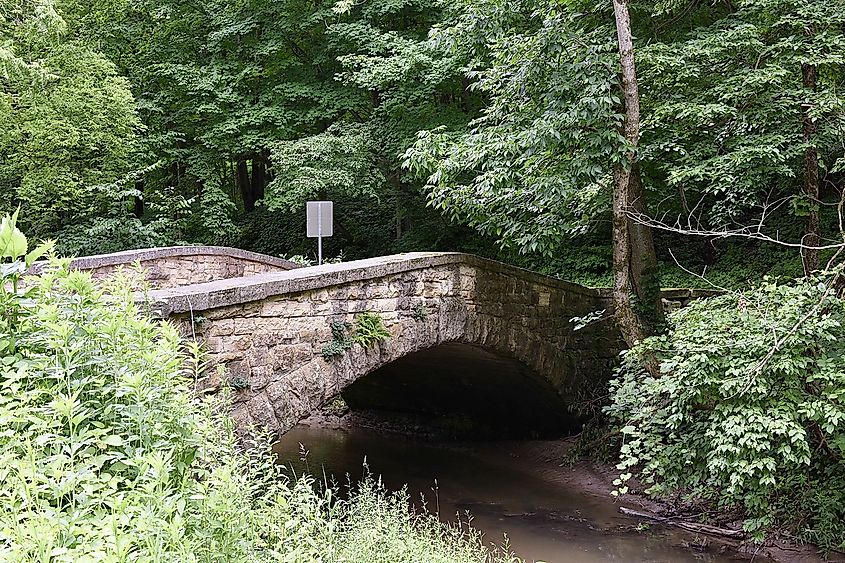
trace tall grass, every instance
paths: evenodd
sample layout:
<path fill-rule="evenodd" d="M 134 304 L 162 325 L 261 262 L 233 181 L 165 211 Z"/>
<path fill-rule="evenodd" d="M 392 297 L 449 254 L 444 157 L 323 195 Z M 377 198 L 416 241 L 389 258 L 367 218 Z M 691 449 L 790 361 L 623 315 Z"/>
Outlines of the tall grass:
<path fill-rule="evenodd" d="M 372 481 L 365 481 L 348 500 L 335 499 L 332 491 L 317 492 L 307 478 L 287 479 L 266 445 L 246 452 L 236 445 L 230 420 L 215 399 L 200 399 L 189 393 L 194 372 L 175 328 L 151 321 L 140 314 L 126 277 L 95 284 L 88 274 L 69 271 L 56 260 L 39 276 L 18 284 L 21 268 L 3 264 L 0 285 L 0 510 L 0 560 L 44 562 L 229 562 L 486 562 L 514 560 L 486 549 L 477 531 L 443 526 L 433 515 L 413 513 L 403 493 L 387 493 Z"/>

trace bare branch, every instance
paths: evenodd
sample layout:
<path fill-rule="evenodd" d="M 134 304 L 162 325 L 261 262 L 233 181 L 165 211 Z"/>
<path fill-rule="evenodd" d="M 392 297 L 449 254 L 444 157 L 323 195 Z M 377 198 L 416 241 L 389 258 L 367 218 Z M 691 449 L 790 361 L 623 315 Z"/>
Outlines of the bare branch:
<path fill-rule="evenodd" d="M 729 294 L 734 292 L 728 289 L 721 286 L 715 284 L 706 278 L 703 274 L 699 274 L 681 265 L 675 256 L 670 248 L 668 251 L 673 260 L 678 267 L 685 272 L 698 278 L 699 278 L 709 285 L 718 290 Z"/>
<path fill-rule="evenodd" d="M 704 229 L 697 227 L 681 227 L 678 221 L 673 225 L 654 219 L 629 207 L 626 213 L 633 222 L 655 229 L 679 234 L 720 239 L 725 238 L 742 238 L 766 242 L 786 247 L 800 249 L 827 250 L 842 249 L 845 245 L 845 241 L 836 243 L 814 246 L 807 245 L 800 242 L 789 242 L 774 238 L 762 232 L 763 223 L 765 219 L 765 212 L 755 227 L 742 227 L 732 230 L 727 228 L 722 230 Z"/>

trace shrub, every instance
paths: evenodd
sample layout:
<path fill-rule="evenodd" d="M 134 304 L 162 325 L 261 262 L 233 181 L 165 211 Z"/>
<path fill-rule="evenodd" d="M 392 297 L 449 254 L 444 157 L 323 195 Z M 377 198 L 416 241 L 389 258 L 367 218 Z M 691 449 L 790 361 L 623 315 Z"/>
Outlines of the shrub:
<path fill-rule="evenodd" d="M 826 549 L 845 547 L 845 313 L 845 300 L 837 293 L 841 274 L 831 273 L 782 285 L 768 280 L 753 290 L 699 300 L 671 314 L 668 334 L 647 339 L 627 353 L 611 389 L 612 403 L 607 412 L 620 425 L 623 439 L 619 469 L 623 472 L 618 482 L 623 492 L 632 473 L 638 473 L 650 493 L 661 495 L 677 493 L 726 508 L 739 508 L 746 514 L 745 528 L 759 537 L 770 526 L 789 526 L 802 538 L 816 542 Z M 642 357 L 656 357 L 660 363 L 660 377 L 654 377 L 643 369 Z"/>
<path fill-rule="evenodd" d="M 309 479 L 289 480 L 265 444 L 247 451 L 237 448 L 230 421 L 221 404 L 193 397 L 188 391 L 200 361 L 187 357 L 175 328 L 141 317 L 126 279 L 96 282 L 86 273 L 69 271 L 56 260 L 40 276 L 21 279 L 21 262 L 2 263 L 26 253 L 26 240 L 8 217 L 0 227 L 0 478 L 0 561 L 29 562 L 171 561 L 176 562 L 452 561 L 459 562 L 508 560 L 486 551 L 477 532 L 465 534 L 440 525 L 432 515 L 410 513 L 405 497 L 393 495 L 368 482 L 348 501 L 338 501 L 331 490 L 318 494 Z M 45 246 L 27 258 L 30 262 Z"/>

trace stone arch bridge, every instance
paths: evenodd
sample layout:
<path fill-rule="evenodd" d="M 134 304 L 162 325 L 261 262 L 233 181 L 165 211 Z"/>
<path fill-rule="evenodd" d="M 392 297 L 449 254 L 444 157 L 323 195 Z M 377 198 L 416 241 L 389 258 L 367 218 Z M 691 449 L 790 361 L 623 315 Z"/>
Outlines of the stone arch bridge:
<path fill-rule="evenodd" d="M 568 410 L 606 382 L 622 343 L 612 322 L 606 319 L 576 331 L 571 318 L 611 307 L 606 290 L 584 287 L 471 255 L 456 253 L 413 253 L 304 268 L 273 257 L 218 247 L 172 247 L 78 259 L 73 265 L 106 276 L 120 264 L 140 262 L 154 287 L 147 297 L 153 315 L 174 320 L 204 343 L 212 363 L 226 366 L 221 378 L 215 371 L 199 385 L 209 392 L 227 383 L 234 389 L 233 416 L 239 426 L 262 425 L 280 434 L 341 393 L 351 408 L 374 408 L 419 413 L 434 417 L 467 416 L 500 424 L 506 420 L 536 431 L 555 431 L 574 422 Z M 322 350 L 333 341 L 332 321 L 351 323 L 363 312 L 376 312 L 381 318 L 391 337 L 368 348 L 356 343 L 336 357 L 325 358 Z M 678 290 L 665 296 L 681 302 L 694 296 L 690 290 Z"/>

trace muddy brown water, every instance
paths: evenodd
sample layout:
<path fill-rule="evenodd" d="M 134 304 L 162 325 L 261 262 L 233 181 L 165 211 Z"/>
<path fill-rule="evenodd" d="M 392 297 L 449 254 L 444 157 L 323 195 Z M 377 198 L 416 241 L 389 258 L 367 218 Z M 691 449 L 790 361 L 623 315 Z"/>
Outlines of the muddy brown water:
<path fill-rule="evenodd" d="M 718 552 L 716 545 L 675 529 L 648 525 L 619 513 L 618 506 L 611 497 L 586 490 L 572 478 L 571 470 L 549 459 L 549 452 L 559 448 L 559 443 L 534 441 L 508 442 L 434 442 L 381 434 L 362 428 L 332 429 L 297 426 L 283 436 L 274 448 L 281 461 L 299 473 L 310 472 L 322 480 L 324 473 L 341 485 L 361 479 L 365 462 L 371 474 L 381 476 L 387 487 L 396 491 L 406 485 L 413 499 L 420 499 L 444 521 L 454 520 L 456 514 L 471 513 L 473 526 L 482 531 L 486 543 L 500 545 L 506 535 L 513 552 L 528 561 L 587 563 L 609 561 L 642 562 L 723 562 L 739 560 Z"/>

